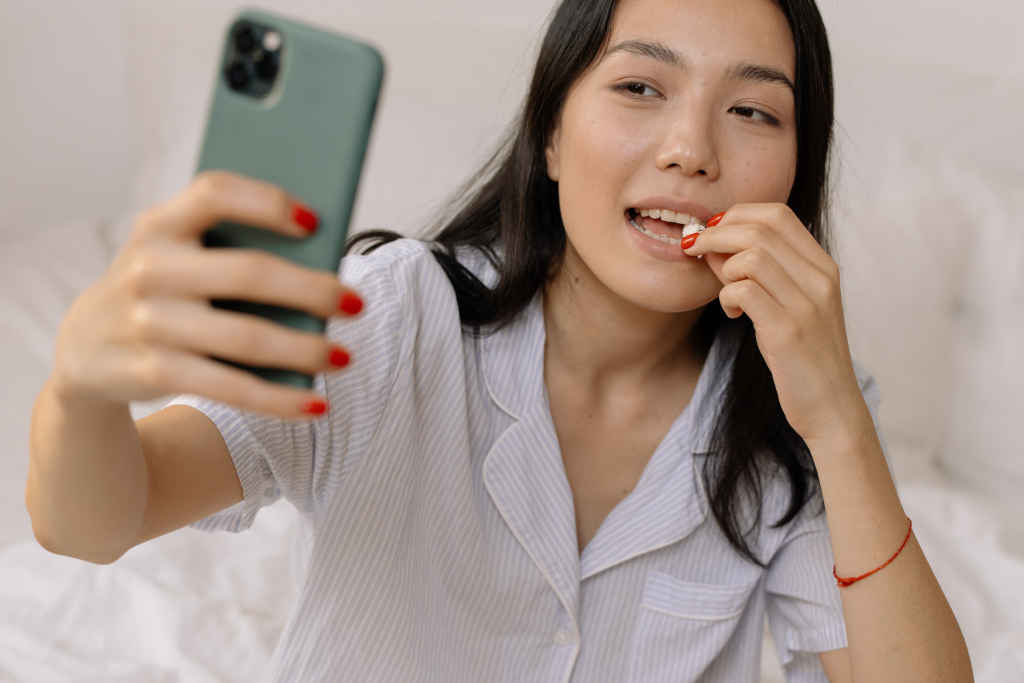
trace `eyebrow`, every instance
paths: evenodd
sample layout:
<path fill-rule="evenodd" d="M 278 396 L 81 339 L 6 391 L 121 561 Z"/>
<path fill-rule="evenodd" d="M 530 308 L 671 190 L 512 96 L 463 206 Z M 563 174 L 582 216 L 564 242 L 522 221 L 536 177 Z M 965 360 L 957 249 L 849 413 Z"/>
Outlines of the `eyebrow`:
<path fill-rule="evenodd" d="M 686 61 L 684 57 L 663 43 L 633 39 L 621 42 L 607 51 L 606 57 L 617 51 L 623 51 L 652 58 L 675 67 L 686 68 Z M 731 79 L 780 84 L 786 86 L 795 96 L 795 86 L 788 76 L 780 70 L 773 67 L 743 62 L 731 65 L 726 72 L 726 77 Z"/>

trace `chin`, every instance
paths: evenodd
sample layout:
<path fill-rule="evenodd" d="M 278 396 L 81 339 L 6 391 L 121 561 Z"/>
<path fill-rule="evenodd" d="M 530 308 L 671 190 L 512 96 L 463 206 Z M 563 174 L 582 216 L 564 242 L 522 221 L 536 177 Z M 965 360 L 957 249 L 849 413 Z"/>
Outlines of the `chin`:
<path fill-rule="evenodd" d="M 721 283 L 704 261 L 690 257 L 673 261 L 660 260 L 634 250 L 629 242 L 616 244 L 615 239 L 609 239 L 597 248 L 591 242 L 580 245 L 589 250 L 583 253 L 577 249 L 570 233 L 563 268 L 580 275 L 586 274 L 585 279 L 606 289 L 639 308 L 666 314 L 679 314 L 699 309 L 716 300 L 722 287 Z M 615 248 L 608 248 L 609 244 L 615 244 Z"/>
<path fill-rule="evenodd" d="M 716 301 L 721 286 L 697 286 L 692 282 L 678 282 L 678 278 L 672 278 L 673 282 L 667 283 L 644 282 L 644 286 L 638 286 L 635 282 L 624 291 L 620 290 L 621 295 L 635 305 L 656 312 L 668 314 L 679 314 L 698 310 Z"/>

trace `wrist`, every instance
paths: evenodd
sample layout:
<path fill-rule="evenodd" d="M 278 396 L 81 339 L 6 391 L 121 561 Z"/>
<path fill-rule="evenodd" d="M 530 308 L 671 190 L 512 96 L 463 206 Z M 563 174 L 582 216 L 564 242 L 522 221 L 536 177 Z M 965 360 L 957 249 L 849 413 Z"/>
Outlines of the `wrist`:
<path fill-rule="evenodd" d="M 858 393 L 855 398 L 837 402 L 835 413 L 820 433 L 804 440 L 811 452 L 858 452 L 879 442 L 873 418 L 862 396 Z"/>
<path fill-rule="evenodd" d="M 43 391 L 48 392 L 52 400 L 63 408 L 76 411 L 119 411 L 128 409 L 129 403 L 113 401 L 81 391 L 65 380 L 55 372 L 44 382 Z"/>

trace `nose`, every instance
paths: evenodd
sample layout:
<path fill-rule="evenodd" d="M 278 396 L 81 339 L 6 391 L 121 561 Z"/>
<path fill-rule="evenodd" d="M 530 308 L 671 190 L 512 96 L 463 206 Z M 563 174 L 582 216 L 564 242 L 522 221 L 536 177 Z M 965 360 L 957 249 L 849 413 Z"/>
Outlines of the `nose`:
<path fill-rule="evenodd" d="M 676 168 L 685 176 L 701 175 L 713 180 L 718 178 L 720 169 L 714 143 L 714 132 L 711 122 L 711 118 L 706 112 L 698 111 L 698 103 L 694 101 L 683 111 L 677 111 L 666 126 L 665 133 L 656 153 L 656 164 L 661 171 Z"/>

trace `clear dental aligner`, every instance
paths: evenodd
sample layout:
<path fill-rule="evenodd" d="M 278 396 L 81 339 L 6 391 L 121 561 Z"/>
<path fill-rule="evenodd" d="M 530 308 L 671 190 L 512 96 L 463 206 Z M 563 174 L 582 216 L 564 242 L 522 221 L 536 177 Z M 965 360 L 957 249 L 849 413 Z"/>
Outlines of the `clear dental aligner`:
<path fill-rule="evenodd" d="M 690 219 L 693 221 L 685 226 L 682 237 L 685 237 L 691 234 L 697 233 L 701 233 L 707 229 L 706 225 L 695 219 Z M 699 259 L 703 259 L 703 254 L 698 254 L 696 258 Z"/>
<path fill-rule="evenodd" d="M 691 234 L 700 233 L 707 229 L 706 225 L 693 218 L 693 222 L 687 224 L 684 228 L 682 236 L 683 238 Z"/>
<path fill-rule="evenodd" d="M 687 215 L 666 210 L 652 209 L 645 209 L 641 210 L 629 209 L 629 219 L 632 225 L 639 231 L 650 237 L 669 244 L 679 245 L 682 238 L 675 238 L 647 231 L 637 220 L 640 217 L 649 217 L 671 223 L 683 225 L 682 237 L 705 231 L 707 227 L 696 218 Z"/>

